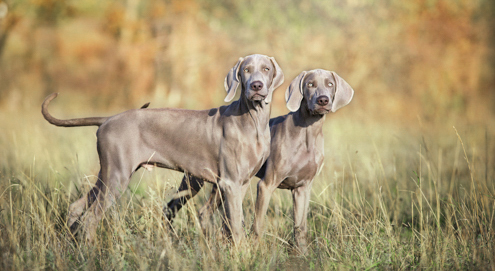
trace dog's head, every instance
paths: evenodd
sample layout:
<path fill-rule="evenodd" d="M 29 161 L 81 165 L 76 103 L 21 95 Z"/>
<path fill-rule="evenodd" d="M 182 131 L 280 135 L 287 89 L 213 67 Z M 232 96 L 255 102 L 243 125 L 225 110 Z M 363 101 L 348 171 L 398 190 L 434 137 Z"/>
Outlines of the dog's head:
<path fill-rule="evenodd" d="M 261 102 L 262 100 L 267 104 L 271 102 L 273 91 L 283 83 L 284 79 L 284 75 L 278 64 L 273 57 L 269 57 L 264 55 L 255 54 L 245 57 L 241 57 L 235 65 L 229 72 L 225 79 L 224 85 L 227 92 L 225 102 L 230 102 L 234 97 L 238 86 L 241 85 L 243 93 L 248 100 Z"/>
<path fill-rule="evenodd" d="M 334 72 L 319 69 L 306 72 L 306 71 L 301 72 L 291 83 L 287 89 L 285 95 L 287 108 L 293 112 L 298 110 L 302 103 L 306 103 L 307 107 L 311 114 L 316 115 L 323 115 L 330 112 L 334 112 L 350 103 L 354 95 L 354 91 L 349 84 Z"/>

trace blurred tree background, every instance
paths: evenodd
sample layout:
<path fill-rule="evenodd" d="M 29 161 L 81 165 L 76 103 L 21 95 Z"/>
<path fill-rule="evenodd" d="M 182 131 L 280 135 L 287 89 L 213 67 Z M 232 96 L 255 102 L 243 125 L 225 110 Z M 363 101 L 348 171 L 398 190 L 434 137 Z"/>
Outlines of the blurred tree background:
<path fill-rule="evenodd" d="M 283 90 L 301 70 L 321 68 L 337 71 L 356 90 L 355 107 L 349 114 L 364 116 L 371 114 L 377 119 L 406 120 L 439 120 L 461 116 L 471 121 L 492 116 L 495 108 L 495 65 L 494 18 L 495 2 L 488 0 L 418 0 L 414 1 L 384 0 L 357 1 L 353 0 L 276 0 L 272 1 L 256 0 L 245 1 L 235 0 L 119 0 L 110 1 L 88 0 L 0 0 L 7 13 L 0 12 L 0 108 L 38 107 L 44 96 L 52 92 L 71 93 L 70 99 L 84 99 L 95 108 L 127 108 L 139 106 L 141 102 L 152 101 L 152 106 L 180 107 L 202 109 L 221 105 L 224 93 L 223 84 L 224 76 L 240 56 L 257 53 L 275 56 L 285 73 L 286 81 L 275 95 L 274 113 L 284 113 Z"/>

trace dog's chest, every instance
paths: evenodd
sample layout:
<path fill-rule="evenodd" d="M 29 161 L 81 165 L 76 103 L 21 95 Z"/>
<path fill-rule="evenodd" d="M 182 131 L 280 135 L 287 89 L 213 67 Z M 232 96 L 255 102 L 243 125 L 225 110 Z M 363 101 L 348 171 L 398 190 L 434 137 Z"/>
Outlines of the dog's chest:
<path fill-rule="evenodd" d="M 257 172 L 268 157 L 270 153 L 270 133 L 268 128 L 258 129 L 255 127 L 248 128 L 249 124 L 244 126 L 231 126 L 225 127 L 223 141 L 220 148 L 220 157 L 229 157 L 232 162 L 236 164 L 238 169 L 244 169 L 241 171 L 247 170 L 246 174 L 251 175 Z"/>
<path fill-rule="evenodd" d="M 312 179 L 316 175 L 320 168 L 323 163 L 324 158 L 322 148 L 311 147 L 305 150 L 307 151 L 301 151 L 297 160 L 299 165 L 294 167 L 299 169 L 294 173 L 298 178 L 296 179 Z"/>
<path fill-rule="evenodd" d="M 294 142 L 294 147 L 296 147 L 297 151 L 295 151 L 291 157 L 282 157 L 286 164 L 285 168 L 289 170 L 282 185 L 284 188 L 295 188 L 304 185 L 313 179 L 321 169 L 324 159 L 324 143 L 323 136 L 318 135 L 311 138 L 306 138 L 302 141 Z"/>

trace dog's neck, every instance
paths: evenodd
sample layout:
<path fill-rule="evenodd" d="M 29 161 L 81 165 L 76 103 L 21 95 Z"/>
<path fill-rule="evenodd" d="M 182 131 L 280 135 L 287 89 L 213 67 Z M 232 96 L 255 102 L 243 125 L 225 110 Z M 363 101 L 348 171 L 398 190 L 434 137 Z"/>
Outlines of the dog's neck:
<path fill-rule="evenodd" d="M 323 133 L 323 124 L 325 120 L 325 115 L 313 114 L 309 109 L 306 101 L 303 99 L 300 107 L 297 111 L 293 113 L 293 120 L 294 124 L 300 131 L 304 138 L 299 138 L 305 143 L 307 150 L 318 150 L 318 138 L 322 139 Z"/>
<path fill-rule="evenodd" d="M 259 128 L 264 128 L 268 127 L 270 117 L 271 109 L 271 103 L 267 104 L 264 100 L 258 101 L 254 101 L 250 100 L 246 97 L 244 87 L 241 92 L 241 95 L 239 99 L 238 108 L 240 114 L 249 114 L 252 118 L 255 124 Z"/>
<path fill-rule="evenodd" d="M 325 120 L 325 115 L 316 114 L 312 114 L 308 107 L 306 99 L 301 100 L 301 105 L 300 107 L 297 111 L 293 113 L 294 115 L 294 120 L 298 127 L 299 126 L 305 127 L 313 129 L 317 129 L 321 130 L 323 126 L 323 124 Z"/>

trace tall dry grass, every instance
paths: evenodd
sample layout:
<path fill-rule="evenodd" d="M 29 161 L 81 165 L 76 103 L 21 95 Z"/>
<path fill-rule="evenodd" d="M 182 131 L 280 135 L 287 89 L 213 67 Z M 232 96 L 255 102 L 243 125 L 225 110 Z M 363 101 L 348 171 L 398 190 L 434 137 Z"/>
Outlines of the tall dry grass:
<path fill-rule="evenodd" d="M 345 115 L 353 109 L 352 104 L 337 114 L 328 116 L 325 127 L 326 145 L 326 165 L 315 181 L 311 197 L 309 220 L 309 254 L 301 257 L 291 245 L 292 231 L 292 206 L 290 192 L 283 190 L 275 192 L 268 212 L 266 232 L 261 242 L 255 243 L 247 231 L 248 237 L 239 248 L 234 248 L 222 237 L 220 215 L 214 217 L 215 231 L 207 237 L 201 233 L 196 212 L 208 195 L 207 188 L 180 213 L 171 230 L 164 225 L 161 211 L 181 179 L 181 174 L 167 170 L 137 171 L 126 193 L 106 215 L 99 227 L 97 241 L 91 245 L 78 243 L 69 232 L 65 223 L 69 204 L 86 192 L 96 180 L 98 166 L 95 148 L 94 128 L 58 128 L 45 123 L 37 111 L 22 112 L 18 117 L 24 121 L 21 126 L 15 118 L 3 115 L 1 123 L 6 132 L 0 135 L 0 145 L 2 149 L 0 182 L 0 254 L 2 269 L 267 269 L 355 269 L 360 268 L 395 269 L 427 268 L 436 269 L 493 269 L 495 200 L 493 176 L 494 128 L 461 124 L 454 128 L 447 124 L 427 124 L 422 132 L 392 125 L 367 123 Z M 244 202 L 247 228 L 252 223 L 256 190 L 254 182 Z"/>
<path fill-rule="evenodd" d="M 0 20 L 0 39 L 7 37 L 0 49 L 0 269 L 355 269 L 494 269 L 494 186 L 495 120 L 493 116 L 494 54 L 491 34 L 493 6 L 489 1 L 336 1 L 329 5 L 327 1 L 248 1 L 133 1 L 18 1 L 9 3 L 9 17 Z M 272 115 L 285 114 L 283 90 L 301 70 L 316 68 L 333 69 L 354 87 L 356 94 L 351 104 L 336 114 L 328 116 L 325 125 L 325 165 L 312 190 L 309 219 L 311 241 L 308 256 L 301 256 L 291 247 L 292 223 L 292 202 L 288 191 L 277 191 L 273 196 L 267 216 L 266 234 L 258 244 L 249 235 L 237 250 L 222 238 L 219 214 L 215 215 L 215 232 L 203 237 L 195 213 L 208 196 L 208 188 L 181 211 L 171 230 L 163 224 L 161 210 L 181 179 L 181 174 L 167 170 L 139 171 L 134 175 L 128 190 L 99 226 L 96 244 L 81 244 L 72 238 L 65 223 L 69 204 L 88 191 L 95 181 L 98 168 L 94 128 L 56 128 L 45 122 L 38 111 L 44 94 L 57 91 L 62 93 L 51 108 L 55 116 L 66 117 L 109 115 L 150 102 L 152 107 L 210 108 L 222 105 L 224 76 L 239 57 L 251 53 L 263 53 L 276 57 L 286 76 L 286 82 L 274 95 Z M 244 202 L 247 228 L 252 220 L 256 190 L 254 180 Z"/>

